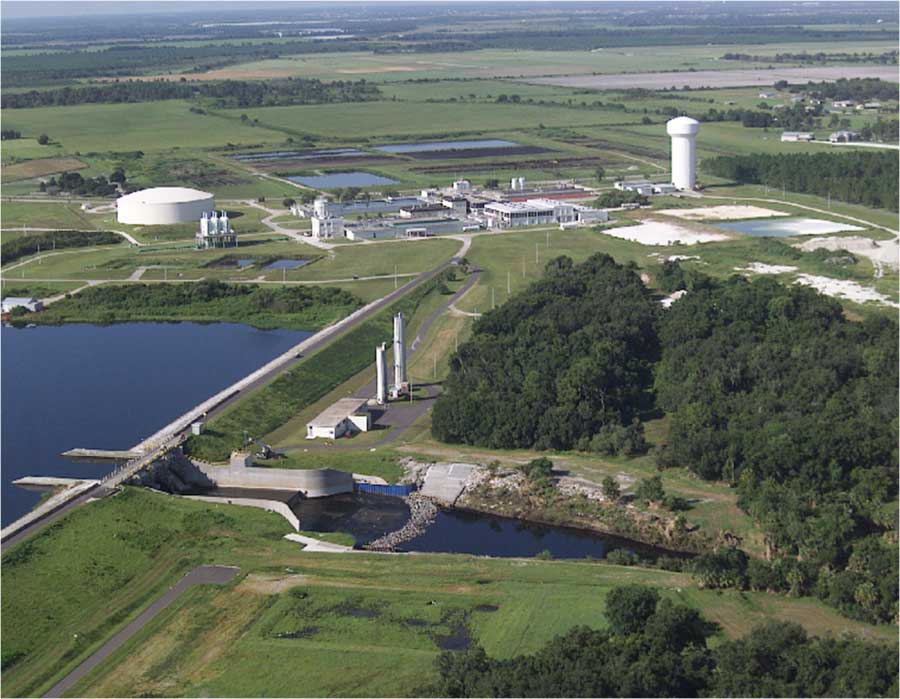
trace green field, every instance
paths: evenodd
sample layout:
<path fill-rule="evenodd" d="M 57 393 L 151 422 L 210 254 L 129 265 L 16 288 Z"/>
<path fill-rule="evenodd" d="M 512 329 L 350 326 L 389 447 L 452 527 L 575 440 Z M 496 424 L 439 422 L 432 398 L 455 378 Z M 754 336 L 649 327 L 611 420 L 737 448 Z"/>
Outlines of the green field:
<path fill-rule="evenodd" d="M 430 679 L 433 661 L 439 651 L 434 639 L 461 623 L 490 654 L 501 657 L 532 651 L 554 636 L 578 624 L 604 627 L 603 599 L 612 586 L 630 582 L 651 584 L 695 607 L 722 626 L 724 636 L 738 636 L 766 617 L 797 621 L 816 634 L 848 632 L 895 642 L 896 630 L 848 621 L 815 601 L 762 594 L 698 590 L 685 574 L 584 562 L 495 560 L 456 556 L 408 556 L 309 554 L 281 538 L 290 528 L 279 516 L 249 508 L 209 505 L 130 488 L 123 493 L 79 509 L 31 541 L 4 554 L 2 588 L 5 695 L 40 694 L 68 672 L 189 569 L 204 562 L 241 566 L 241 578 L 225 588 L 197 588 L 184 596 L 74 689 L 74 695 L 198 694 L 247 696 L 348 694 L 364 696 L 413 694 Z M 319 631 L 304 638 L 280 638 L 276 635 L 314 627 Z M 348 677 L 348 657 L 365 672 Z M 257 673 L 258 667 L 275 663 L 279 672 Z M 485 603 L 499 607 L 495 613 L 476 610 Z M 352 612 L 358 608 L 375 611 L 372 617 Z M 426 626 L 410 626 L 408 619 L 421 619 Z"/>

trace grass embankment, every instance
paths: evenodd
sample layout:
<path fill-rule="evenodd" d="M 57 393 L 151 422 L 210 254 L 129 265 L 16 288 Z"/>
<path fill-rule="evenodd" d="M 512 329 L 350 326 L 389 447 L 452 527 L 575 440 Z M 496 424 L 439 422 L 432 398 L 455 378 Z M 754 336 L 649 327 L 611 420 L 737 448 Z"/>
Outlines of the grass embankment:
<path fill-rule="evenodd" d="M 594 562 L 494 560 L 464 556 L 430 555 L 406 556 L 309 554 L 282 538 L 289 529 L 279 516 L 251 508 L 197 502 L 127 487 L 123 493 L 83 507 L 3 556 L 2 611 L 4 693 L 10 696 L 39 695 L 64 676 L 191 568 L 204 563 L 240 565 L 243 578 L 224 588 L 207 587 L 190 590 L 72 691 L 76 695 L 134 696 L 148 693 L 165 695 L 318 696 L 336 695 L 393 696 L 412 694 L 430 680 L 439 639 L 462 627 L 493 656 L 504 657 L 536 650 L 552 637 L 580 623 L 602 628 L 604 597 L 616 585 L 635 581 L 660 587 L 665 595 L 702 610 L 729 637 L 739 636 L 769 617 L 797 621 L 816 634 L 851 632 L 870 638 L 896 641 L 896 629 L 851 622 L 812 599 L 797 599 L 763 594 L 697 590 L 688 575 Z M 346 673 L 348 653 L 365 672 Z M 278 666 L 279 672 L 259 672 L 260 667 Z"/>
<path fill-rule="evenodd" d="M 267 288 L 250 285 L 230 285 L 210 280 L 191 284 L 141 284 L 95 287 L 59 302 L 32 318 L 37 322 L 48 324 L 71 322 L 107 323 L 133 321 L 156 321 L 239 322 L 266 329 L 281 328 L 304 330 L 318 329 L 339 320 L 363 304 L 349 292 L 325 287 L 287 287 Z"/>
<path fill-rule="evenodd" d="M 21 258 L 43 251 L 47 252 L 71 248 L 78 248 L 102 245 L 115 245 L 122 242 L 123 238 L 114 233 L 103 231 L 55 231 L 5 237 L 0 247 L 0 254 L 5 265 Z"/>
<path fill-rule="evenodd" d="M 436 279 L 425 283 L 357 327 L 341 336 L 328 346 L 221 415 L 210 423 L 205 434 L 190 437 L 185 445 L 185 451 L 192 456 L 209 461 L 220 461 L 226 459 L 231 451 L 242 446 L 244 434 L 258 438 L 271 432 L 291 419 L 296 413 L 317 400 L 372 363 L 374 347 L 379 343 L 389 341 L 392 334 L 392 316 L 401 310 L 406 317 L 411 317 L 428 296 L 437 292 L 438 283 Z"/>

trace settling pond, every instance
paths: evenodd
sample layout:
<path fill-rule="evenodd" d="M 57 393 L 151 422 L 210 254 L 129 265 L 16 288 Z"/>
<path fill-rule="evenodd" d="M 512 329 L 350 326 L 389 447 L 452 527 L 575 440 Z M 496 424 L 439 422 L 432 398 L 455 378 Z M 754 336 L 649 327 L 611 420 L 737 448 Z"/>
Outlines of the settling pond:
<path fill-rule="evenodd" d="M 577 559 L 582 558 L 603 559 L 610 550 L 625 549 L 648 559 L 663 555 L 680 557 L 684 555 L 611 535 L 559 526 L 543 525 L 481 513 L 451 509 L 441 509 L 434 521 L 422 534 L 398 547 L 399 551 L 443 553 L 457 553 L 498 557 L 533 557 L 546 550 L 555 558 Z M 235 488 L 218 488 L 201 494 L 227 499 L 240 497 L 278 500 L 287 503 L 300 521 L 302 530 L 323 533 L 340 532 L 352 535 L 359 547 L 400 528 L 409 519 L 409 508 L 401 498 L 359 492 L 314 499 L 295 498 L 291 492 Z"/>
<path fill-rule="evenodd" d="M 396 180 L 363 171 L 352 171 L 354 172 L 333 173 L 329 174 L 305 176 L 293 175 L 285 179 L 310 187 L 326 189 L 345 187 L 362 187 L 380 185 L 395 184 Z"/>
<path fill-rule="evenodd" d="M 715 222 L 715 226 L 726 230 L 756 237 L 769 237 L 784 238 L 805 235 L 822 235 L 845 231 L 855 231 L 864 229 L 853 225 L 825 220 L 797 217 L 746 220 L 731 222 Z"/>
<path fill-rule="evenodd" d="M 375 150 L 388 153 L 410 153 L 430 151 L 475 149 L 482 148 L 511 148 L 519 145 L 514 142 L 501 139 L 482 139 L 478 140 L 443 141 L 394 144 L 376 147 Z"/>
<path fill-rule="evenodd" d="M 74 447 L 127 449 L 187 410 L 308 337 L 311 333 L 299 331 L 262 331 L 241 324 L 150 323 L 129 323 L 106 326 L 80 324 L 22 329 L 2 327 L 2 486 L 2 526 L 22 516 L 37 503 L 40 493 L 11 485 L 11 481 L 25 475 L 98 478 L 111 470 L 111 464 L 74 461 L 60 457 L 61 452 Z"/>

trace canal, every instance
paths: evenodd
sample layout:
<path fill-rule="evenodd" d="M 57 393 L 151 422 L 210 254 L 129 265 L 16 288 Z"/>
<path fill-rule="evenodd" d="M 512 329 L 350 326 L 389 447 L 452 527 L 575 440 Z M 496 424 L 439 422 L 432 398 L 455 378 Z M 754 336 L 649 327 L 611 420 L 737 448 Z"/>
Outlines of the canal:
<path fill-rule="evenodd" d="M 312 333 L 286 330 L 263 331 L 242 324 L 150 323 L 125 323 L 106 326 L 83 324 L 28 328 L 2 327 L 0 381 L 2 404 L 2 446 L 0 452 L 3 527 L 29 511 L 39 501 L 40 493 L 11 485 L 13 480 L 26 475 L 96 478 L 108 472 L 112 465 L 68 460 L 59 454 L 73 447 L 127 449 L 183 413 L 298 343 Z"/>

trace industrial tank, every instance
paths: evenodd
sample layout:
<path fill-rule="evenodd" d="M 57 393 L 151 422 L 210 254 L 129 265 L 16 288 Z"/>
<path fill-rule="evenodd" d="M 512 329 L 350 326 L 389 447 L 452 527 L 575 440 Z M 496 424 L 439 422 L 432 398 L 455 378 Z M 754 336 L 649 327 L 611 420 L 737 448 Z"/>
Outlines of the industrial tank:
<path fill-rule="evenodd" d="M 154 225 L 173 224 L 199 221 L 202 214 L 215 208 L 214 194 L 190 188 L 176 187 L 158 187 L 137 191 L 119 198 L 116 203 L 118 222 L 135 225 Z"/>
<path fill-rule="evenodd" d="M 696 162 L 695 141 L 699 128 L 699 122 L 689 117 L 681 116 L 667 122 L 667 132 L 671 139 L 671 161 L 672 183 L 680 190 L 693 190 L 696 183 Z"/>

